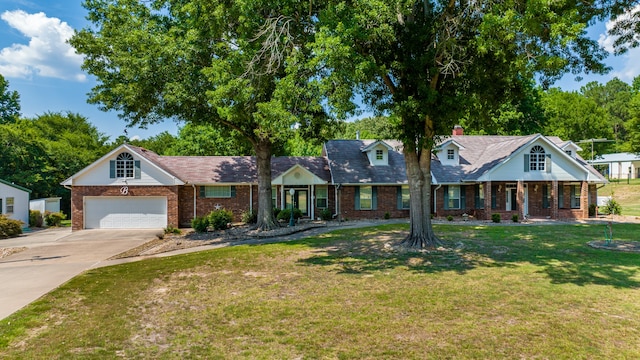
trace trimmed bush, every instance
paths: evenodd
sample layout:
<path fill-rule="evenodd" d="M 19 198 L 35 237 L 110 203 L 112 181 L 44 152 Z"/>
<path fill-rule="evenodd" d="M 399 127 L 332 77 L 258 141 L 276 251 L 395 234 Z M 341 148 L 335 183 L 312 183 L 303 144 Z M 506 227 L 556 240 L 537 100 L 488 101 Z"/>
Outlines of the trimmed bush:
<path fill-rule="evenodd" d="M 42 213 L 38 210 L 30 210 L 29 217 L 29 226 L 32 227 L 37 227 L 39 228 L 43 226 L 44 220 Z"/>
<path fill-rule="evenodd" d="M 448 215 L 446 219 L 449 221 L 453 221 L 453 216 L 452 215 Z"/>
<path fill-rule="evenodd" d="M 215 210 L 211 212 L 208 216 L 209 225 L 216 230 L 223 230 L 228 228 L 228 224 L 232 223 L 233 218 L 233 214 L 230 210 L 221 209 L 219 210 Z"/>
<path fill-rule="evenodd" d="M 253 210 L 248 210 L 242 213 L 242 222 L 246 223 L 247 224 L 253 224 L 257 223 L 257 211 Z"/>
<path fill-rule="evenodd" d="M 324 208 L 320 213 L 320 218 L 325 221 L 329 221 L 332 220 L 333 216 L 331 209 L 327 208 Z"/>
<path fill-rule="evenodd" d="M 601 208 L 601 212 L 604 214 L 609 215 L 611 214 L 616 215 L 621 215 L 622 213 L 622 208 L 620 204 L 616 201 L 614 199 L 610 199 L 605 206 Z"/>
<path fill-rule="evenodd" d="M 273 213 L 274 217 L 278 218 L 278 214 L 280 213 L 281 209 L 276 207 L 273 209 Z"/>
<path fill-rule="evenodd" d="M 191 222 L 191 226 L 195 231 L 199 233 L 206 232 L 209 225 L 209 221 L 207 217 L 195 217 Z"/>
<path fill-rule="evenodd" d="M 62 221 L 66 219 L 66 215 L 64 213 L 60 212 L 45 212 L 44 219 L 47 226 L 57 227 L 61 226 Z"/>
<path fill-rule="evenodd" d="M 512 222 L 517 223 L 519 219 L 518 215 L 517 214 L 513 214 L 515 215 L 512 215 Z"/>
<path fill-rule="evenodd" d="M 501 219 L 501 218 L 500 214 L 499 214 L 496 213 L 492 214 L 491 218 L 494 223 L 500 223 Z"/>
<path fill-rule="evenodd" d="M 290 219 L 290 213 L 291 215 L 290 209 L 282 209 L 278 214 L 277 219 L 280 220 L 289 221 Z M 296 220 L 302 217 L 302 211 L 299 209 L 295 208 L 294 211 L 294 219 Z"/>
<path fill-rule="evenodd" d="M 179 228 L 175 227 L 171 224 L 164 228 L 164 234 L 180 234 L 181 232 Z"/>
<path fill-rule="evenodd" d="M 596 214 L 597 205 L 592 203 L 592 204 L 589 205 L 588 211 L 588 215 L 589 217 L 593 217 L 597 215 Z"/>
<path fill-rule="evenodd" d="M 0 214 L 0 238 L 7 238 L 16 236 L 22 234 L 22 221 L 7 218 L 5 215 Z"/>
<path fill-rule="evenodd" d="M 385 212 L 384 217 L 384 219 L 388 220 L 389 218 L 390 220 L 390 214 L 389 212 Z"/>

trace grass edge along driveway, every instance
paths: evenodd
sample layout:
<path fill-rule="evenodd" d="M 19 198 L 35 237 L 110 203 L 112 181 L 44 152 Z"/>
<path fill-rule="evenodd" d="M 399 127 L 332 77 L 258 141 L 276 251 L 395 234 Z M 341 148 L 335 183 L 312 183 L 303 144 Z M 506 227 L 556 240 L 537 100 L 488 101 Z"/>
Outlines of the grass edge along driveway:
<path fill-rule="evenodd" d="M 564 359 L 587 358 L 640 358 L 640 254 L 613 252 L 588 248 L 585 242 L 601 238 L 602 225 L 512 226 L 473 226 L 436 225 L 436 232 L 448 243 L 449 250 L 417 252 L 399 252 L 389 245 L 406 234 L 407 225 L 385 225 L 371 228 L 344 230 L 288 243 L 231 247 L 160 259 L 152 259 L 88 271 L 0 323 L 0 358 L 199 358 L 330 358 L 355 359 L 400 358 L 545 358 Z M 614 240 L 636 240 L 638 225 L 614 225 Z"/>

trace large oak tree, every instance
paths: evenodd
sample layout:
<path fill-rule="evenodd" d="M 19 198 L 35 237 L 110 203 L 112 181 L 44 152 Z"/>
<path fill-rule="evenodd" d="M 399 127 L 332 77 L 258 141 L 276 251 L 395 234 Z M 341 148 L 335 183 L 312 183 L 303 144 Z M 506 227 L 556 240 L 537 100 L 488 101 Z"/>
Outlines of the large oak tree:
<path fill-rule="evenodd" d="M 76 33 L 70 41 L 78 52 L 85 55 L 84 69 L 97 77 L 98 84 L 89 95 L 89 102 L 99 104 L 105 110 L 115 110 L 130 126 L 144 126 L 172 118 L 195 124 L 205 123 L 224 128 L 251 143 L 256 156 L 258 176 L 258 227 L 266 230 L 276 226 L 271 197 L 271 157 L 275 146 L 285 142 L 295 127 L 317 129 L 308 133 L 318 133 L 327 119 L 311 73 L 301 66 L 311 54 L 305 44 L 313 38 L 314 9 L 311 4 L 290 0 L 267 2 L 251 0 L 161 0 L 149 1 L 127 0 L 87 0 L 84 4 L 92 25 Z"/>
<path fill-rule="evenodd" d="M 398 137 L 402 140 L 411 197 L 410 213 L 411 221 L 410 233 L 402 244 L 409 247 L 434 247 L 441 243 L 431 227 L 431 168 L 432 156 L 440 134 L 450 134 L 454 124 L 471 110 L 479 112 L 495 111 L 495 107 L 521 95 L 534 77 L 545 87 L 569 71 L 605 72 L 602 60 L 606 54 L 595 41 L 586 36 L 585 27 L 597 17 L 606 14 L 612 1 L 590 2 L 579 0 L 549 1 L 545 0 L 361 0 L 357 1 L 330 1 L 319 17 L 314 52 L 317 56 L 316 63 L 326 84 L 340 90 L 330 93 L 329 104 L 338 108 L 346 108 L 355 94 L 359 94 L 369 106 L 381 114 L 392 113 L 397 121 Z"/>

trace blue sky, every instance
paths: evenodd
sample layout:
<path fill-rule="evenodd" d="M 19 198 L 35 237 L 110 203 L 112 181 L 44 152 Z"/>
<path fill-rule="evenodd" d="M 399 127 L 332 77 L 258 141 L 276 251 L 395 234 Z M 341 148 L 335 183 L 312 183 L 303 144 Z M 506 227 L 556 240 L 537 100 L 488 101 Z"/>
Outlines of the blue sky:
<path fill-rule="evenodd" d="M 123 135 L 127 124 L 119 119 L 116 113 L 107 113 L 100 111 L 96 105 L 86 104 L 87 94 L 96 83 L 94 79 L 80 69 L 82 60 L 65 41 L 73 34 L 73 29 L 79 29 L 88 25 L 85 18 L 86 12 L 79 0 L 0 0 L 0 72 L 9 82 L 10 90 L 19 91 L 22 116 L 32 117 L 48 112 L 68 112 L 78 113 L 86 117 L 99 131 L 112 138 Z M 575 82 L 575 75 L 568 74 L 554 85 L 567 90 L 577 90 L 591 80 L 605 83 L 614 77 L 630 83 L 635 76 L 640 75 L 640 49 L 635 49 L 620 57 L 610 56 L 607 62 L 613 69 L 610 73 L 604 76 L 585 75 L 583 81 Z M 179 124 L 169 120 L 160 124 L 150 125 L 147 129 L 131 128 L 127 129 L 128 135 L 146 138 L 164 131 L 177 134 Z M 589 35 L 598 41 L 608 49 L 613 39 L 606 36 L 606 23 L 597 23 L 589 29 Z"/>

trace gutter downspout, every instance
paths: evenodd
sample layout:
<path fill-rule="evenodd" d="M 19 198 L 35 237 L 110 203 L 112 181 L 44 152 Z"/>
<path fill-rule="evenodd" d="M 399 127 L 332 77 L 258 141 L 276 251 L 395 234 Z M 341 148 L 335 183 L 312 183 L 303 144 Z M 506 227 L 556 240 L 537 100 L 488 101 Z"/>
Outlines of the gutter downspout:
<path fill-rule="evenodd" d="M 194 201 L 193 210 L 193 218 L 195 219 L 197 216 L 197 208 L 196 204 L 197 198 L 197 192 L 196 185 L 194 184 L 192 184 L 193 192 L 193 203 Z"/>
<path fill-rule="evenodd" d="M 439 184 L 433 191 L 433 210 L 437 215 L 437 208 L 436 210 L 437 202 L 437 190 L 441 188 L 442 186 L 442 184 Z M 428 214 L 428 216 L 431 216 L 431 214 Z"/>
<path fill-rule="evenodd" d="M 253 211 L 253 206 L 252 208 L 253 200 L 253 185 L 251 184 L 249 184 L 250 190 L 250 213 L 254 212 Z"/>
<path fill-rule="evenodd" d="M 341 188 L 342 184 L 336 184 L 338 185 L 334 186 L 335 198 L 335 204 L 336 211 L 334 215 L 331 217 L 336 218 L 337 216 L 339 223 L 341 219 L 339 216 L 340 212 L 339 207 L 340 203 L 339 202 L 339 198 L 338 193 L 339 195 L 339 189 Z"/>

